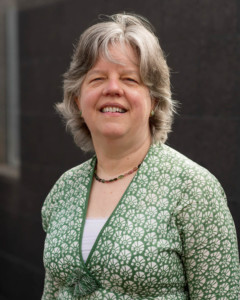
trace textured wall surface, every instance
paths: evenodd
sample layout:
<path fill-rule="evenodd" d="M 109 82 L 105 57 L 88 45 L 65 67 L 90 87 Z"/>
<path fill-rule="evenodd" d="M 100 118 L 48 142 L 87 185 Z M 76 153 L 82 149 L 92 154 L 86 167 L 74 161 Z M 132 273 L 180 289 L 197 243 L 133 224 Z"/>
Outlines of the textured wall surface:
<path fill-rule="evenodd" d="M 110 14 L 125 10 L 141 14 L 149 18 L 155 26 L 172 72 L 172 82 L 174 98 L 182 102 L 168 144 L 210 170 L 219 180 L 225 189 L 236 226 L 240 229 L 240 201 L 238 196 L 240 192 L 240 92 L 240 0 L 199 1 L 177 0 L 122 1 L 98 0 L 83 1 L 73 0 L 54 2 L 46 6 L 46 0 L 45 5 L 25 8 L 19 12 L 20 69 L 21 141 L 21 178 L 17 180 L 0 177 L 0 196 L 1 200 L 0 217 L 1 234 L 0 259 L 1 268 L 0 283 L 0 299 L 22 299 L 26 300 L 40 299 L 43 283 L 43 275 L 42 256 L 44 236 L 41 226 L 40 210 L 45 197 L 56 180 L 64 171 L 80 163 L 87 158 L 73 143 L 72 138 L 65 133 L 63 125 L 52 106 L 62 98 L 62 75 L 68 66 L 72 52 L 72 45 L 83 30 L 93 22 L 99 13 Z"/>

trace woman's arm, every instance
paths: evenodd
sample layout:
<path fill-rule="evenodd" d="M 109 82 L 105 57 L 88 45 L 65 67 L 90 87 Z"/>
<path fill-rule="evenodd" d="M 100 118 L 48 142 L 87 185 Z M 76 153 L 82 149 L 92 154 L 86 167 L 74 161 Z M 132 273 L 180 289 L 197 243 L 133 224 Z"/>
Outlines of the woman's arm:
<path fill-rule="evenodd" d="M 177 216 L 177 221 L 181 236 L 183 245 L 183 259 L 189 291 L 190 299 L 216 299 L 237 300 L 239 296 L 239 279 L 240 275 L 239 268 L 239 260 L 235 227 L 232 217 L 227 206 L 226 198 L 223 190 L 217 180 L 209 176 L 200 190 L 199 183 L 192 187 L 190 192 L 185 195 L 188 199 L 187 204 L 181 208 Z"/>
<path fill-rule="evenodd" d="M 59 287 L 55 284 L 53 280 L 47 271 L 45 272 L 44 289 L 43 294 L 41 300 L 56 300 L 58 295 Z"/>
<path fill-rule="evenodd" d="M 55 184 L 48 195 L 45 200 L 41 211 L 42 215 L 42 225 L 45 232 L 48 233 L 49 229 L 49 226 L 51 222 L 51 218 L 54 212 L 57 209 L 59 194 L 61 194 L 61 191 L 64 186 L 64 182 L 61 177 Z M 45 272 L 44 289 L 43 294 L 41 299 L 44 300 L 53 300 L 57 299 L 57 296 L 59 289 L 58 285 L 54 282 L 53 278 L 50 275 L 48 270 L 46 268 Z M 45 258 L 44 256 L 44 260 L 45 262 Z"/>

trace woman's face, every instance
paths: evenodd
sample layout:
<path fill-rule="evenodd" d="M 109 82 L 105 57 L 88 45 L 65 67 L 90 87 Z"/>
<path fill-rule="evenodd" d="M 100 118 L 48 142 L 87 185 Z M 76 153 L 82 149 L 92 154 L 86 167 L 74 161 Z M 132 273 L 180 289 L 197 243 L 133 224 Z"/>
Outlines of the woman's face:
<path fill-rule="evenodd" d="M 142 82 L 140 76 L 138 64 L 138 59 L 132 48 L 129 45 L 124 48 L 111 46 L 109 50 L 111 57 L 119 63 L 112 62 L 102 56 L 100 56 L 93 68 L 89 70 L 82 84 L 80 95 L 76 101 L 79 108 L 82 112 L 82 115 L 91 133 L 94 142 L 104 137 L 110 139 L 126 138 L 130 141 L 136 138 L 138 142 L 142 139 L 146 139 L 146 137 L 150 137 L 149 118 L 151 110 L 153 107 L 153 101 L 151 100 L 148 88 Z"/>

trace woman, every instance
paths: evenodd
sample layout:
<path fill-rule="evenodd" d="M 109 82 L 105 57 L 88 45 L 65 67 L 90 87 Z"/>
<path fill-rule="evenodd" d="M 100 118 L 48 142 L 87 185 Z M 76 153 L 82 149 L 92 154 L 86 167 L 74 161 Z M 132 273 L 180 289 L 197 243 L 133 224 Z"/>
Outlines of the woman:
<path fill-rule="evenodd" d="M 168 68 L 157 39 L 149 23 L 141 17 L 128 14 L 117 14 L 87 29 L 81 36 L 64 81 L 64 101 L 56 106 L 60 112 L 64 116 L 78 146 L 83 150 L 96 152 L 92 159 L 66 172 L 56 183 L 45 201 L 42 211 L 44 229 L 47 233 L 44 254 L 44 261 L 46 272 L 44 291 L 42 299 L 224 299 L 237 299 L 239 290 L 239 278 L 238 255 L 235 228 L 228 209 L 224 193 L 218 181 L 206 170 L 164 144 L 171 127 L 174 104 L 171 97 Z"/>

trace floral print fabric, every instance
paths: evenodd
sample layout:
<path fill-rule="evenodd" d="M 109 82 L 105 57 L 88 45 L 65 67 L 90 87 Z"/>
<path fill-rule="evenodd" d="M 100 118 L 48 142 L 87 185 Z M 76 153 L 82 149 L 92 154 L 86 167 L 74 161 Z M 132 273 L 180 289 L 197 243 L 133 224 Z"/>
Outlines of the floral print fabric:
<path fill-rule="evenodd" d="M 42 300 L 56 299 L 60 300 L 95 299 L 154 299 L 163 300 L 206 299 L 237 300 L 239 293 L 239 263 L 235 228 L 229 211 L 224 193 L 216 178 L 206 170 L 166 145 L 152 145 L 141 166 L 110 217 L 102 229 L 85 264 L 81 254 L 81 243 L 86 214 L 87 206 L 96 159 L 96 157 L 66 172 L 56 183 L 46 199 L 42 209 L 43 228 L 47 233 L 44 254 L 44 263 L 46 271 L 44 291 Z"/>

